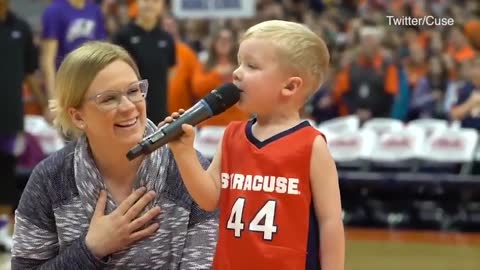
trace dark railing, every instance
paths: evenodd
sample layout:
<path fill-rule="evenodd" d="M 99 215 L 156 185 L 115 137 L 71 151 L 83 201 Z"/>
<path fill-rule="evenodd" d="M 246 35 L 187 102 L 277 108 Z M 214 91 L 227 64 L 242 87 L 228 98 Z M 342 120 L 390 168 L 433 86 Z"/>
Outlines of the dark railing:
<path fill-rule="evenodd" d="M 413 229 L 427 229 L 457 231 L 480 231 L 480 176 L 472 175 L 463 175 L 444 173 L 434 173 L 378 172 L 340 171 L 339 174 L 345 225 L 354 226 Z"/>

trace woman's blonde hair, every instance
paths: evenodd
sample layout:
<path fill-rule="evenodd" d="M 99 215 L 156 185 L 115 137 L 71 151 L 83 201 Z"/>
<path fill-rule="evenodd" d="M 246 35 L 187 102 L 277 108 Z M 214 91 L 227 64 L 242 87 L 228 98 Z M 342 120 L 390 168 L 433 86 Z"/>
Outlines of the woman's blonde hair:
<path fill-rule="evenodd" d="M 307 27 L 299 23 L 277 20 L 269 20 L 257 24 L 249 28 L 244 34 L 241 41 L 254 38 L 270 41 L 278 49 L 281 60 L 285 66 L 290 68 L 301 76 L 309 92 L 316 91 L 325 79 L 329 65 L 330 57 L 327 46 L 321 38 Z"/>
<path fill-rule="evenodd" d="M 137 65 L 127 51 L 119 46 L 105 42 L 94 41 L 86 43 L 68 54 L 60 66 L 56 76 L 54 98 L 50 102 L 50 108 L 55 115 L 54 124 L 64 135 L 77 137 L 83 132 L 76 127 L 72 121 L 68 112 L 69 107 L 78 108 L 83 104 L 84 97 L 92 82 L 100 71 L 113 62 L 117 60 L 123 61 L 132 67 L 138 77 L 140 77 Z"/>

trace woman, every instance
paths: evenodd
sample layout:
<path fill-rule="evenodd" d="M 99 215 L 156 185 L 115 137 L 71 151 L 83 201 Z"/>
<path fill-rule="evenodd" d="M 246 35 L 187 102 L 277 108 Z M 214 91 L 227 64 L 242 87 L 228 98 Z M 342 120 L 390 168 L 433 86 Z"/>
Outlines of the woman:
<path fill-rule="evenodd" d="M 12 255 L 12 269 L 209 269 L 215 247 L 217 222 L 215 213 L 204 212 L 193 202 L 184 187 L 171 153 L 165 146 L 149 155 L 129 162 L 126 157 L 127 151 L 142 139 L 155 131 L 157 127 L 146 118 L 145 100 L 148 84 L 146 80 L 140 80 L 137 67 L 127 52 L 115 45 L 101 42 L 94 42 L 83 45 L 69 55 L 58 70 L 54 108 L 56 112 L 55 124 L 66 134 L 77 139 L 45 160 L 34 169 L 16 213 L 16 225 Z"/>
<path fill-rule="evenodd" d="M 224 28 L 213 35 L 212 42 L 208 50 L 208 54 L 205 64 L 199 65 L 196 69 L 194 74 L 192 87 L 194 99 L 198 100 L 207 94 L 212 90 L 227 82 L 232 82 L 232 75 L 233 71 L 237 66 L 237 50 L 235 44 L 235 38 L 231 30 Z M 238 107 L 234 106 L 223 113 L 208 120 L 203 122 L 200 126 L 225 126 L 232 121 L 239 121 L 248 119 L 248 114 L 242 111 Z"/>

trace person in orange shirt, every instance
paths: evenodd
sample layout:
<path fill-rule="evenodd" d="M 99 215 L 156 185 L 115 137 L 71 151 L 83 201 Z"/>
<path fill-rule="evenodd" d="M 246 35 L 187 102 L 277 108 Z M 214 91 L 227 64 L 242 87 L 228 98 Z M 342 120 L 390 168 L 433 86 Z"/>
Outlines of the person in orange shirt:
<path fill-rule="evenodd" d="M 137 0 L 127 0 L 128 9 L 128 13 L 129 17 L 133 19 L 134 18 L 136 17 L 138 13 L 138 9 Z"/>
<path fill-rule="evenodd" d="M 211 44 L 208 50 L 208 56 L 206 62 L 197 66 L 194 74 L 193 87 L 193 93 L 195 101 L 200 99 L 214 89 L 227 82 L 232 82 L 232 73 L 237 65 L 237 61 L 235 41 L 235 37 L 231 30 L 223 28 L 213 35 Z M 247 120 L 249 116 L 246 112 L 241 111 L 236 105 L 223 113 L 212 118 L 204 122 L 198 126 L 225 126 L 232 121 L 238 121 Z"/>
<path fill-rule="evenodd" d="M 465 35 L 467 36 L 472 43 L 475 48 L 480 49 L 480 18 L 478 19 L 472 19 L 467 22 L 464 26 Z"/>
<path fill-rule="evenodd" d="M 465 36 L 460 28 L 453 28 L 450 33 L 450 45 L 448 48 L 447 52 L 453 57 L 455 61 L 461 62 L 474 59 L 476 55 L 474 50 L 468 40 Z"/>
<path fill-rule="evenodd" d="M 195 101 L 193 94 L 192 86 L 195 69 L 200 63 L 194 50 L 189 45 L 182 41 L 181 36 L 176 19 L 171 14 L 164 14 L 162 17 L 162 26 L 165 31 L 172 35 L 175 41 L 177 57 L 175 69 L 176 71 L 169 82 L 167 100 L 169 113 L 172 113 L 181 109 L 187 109 L 193 105 Z"/>
<path fill-rule="evenodd" d="M 425 76 L 427 72 L 428 68 L 424 47 L 423 49 L 420 44 L 416 43 L 412 43 L 409 47 L 409 56 L 406 60 L 405 67 L 410 88 L 413 89 L 417 87 L 417 82 Z"/>

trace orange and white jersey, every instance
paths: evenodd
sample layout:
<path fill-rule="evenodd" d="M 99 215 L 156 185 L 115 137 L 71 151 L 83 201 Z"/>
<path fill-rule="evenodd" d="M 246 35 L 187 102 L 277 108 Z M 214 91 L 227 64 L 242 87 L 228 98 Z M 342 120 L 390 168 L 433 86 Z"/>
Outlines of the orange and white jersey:
<path fill-rule="evenodd" d="M 222 145 L 220 214 L 219 235 L 214 265 L 215 270 L 242 270 L 271 269 L 282 270 L 305 269 L 320 269 L 319 235 L 318 226 L 313 205 L 310 182 L 310 166 L 313 143 L 316 137 L 322 134 L 305 121 L 262 142 L 258 141 L 252 134 L 252 126 L 255 120 L 245 122 L 232 122 L 225 131 Z"/>

